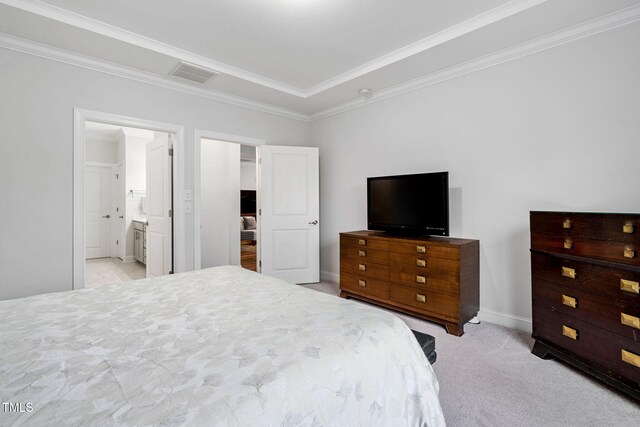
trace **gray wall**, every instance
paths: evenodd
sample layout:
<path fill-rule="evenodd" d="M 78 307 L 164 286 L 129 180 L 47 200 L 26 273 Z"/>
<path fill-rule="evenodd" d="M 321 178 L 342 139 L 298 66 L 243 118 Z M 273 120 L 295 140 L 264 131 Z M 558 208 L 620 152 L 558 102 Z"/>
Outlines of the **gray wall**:
<path fill-rule="evenodd" d="M 311 143 L 320 147 L 321 163 L 321 215 L 322 269 L 325 277 L 335 279 L 339 269 L 338 232 L 366 228 L 366 177 L 434 171 L 450 171 L 452 236 L 481 239 L 481 312 L 484 319 L 527 329 L 531 315 L 528 210 L 640 211 L 640 169 L 637 165 L 640 157 L 640 23 L 629 26 L 379 102 L 313 123 L 311 127 Z"/>
<path fill-rule="evenodd" d="M 265 139 L 268 144 L 291 145 L 308 145 L 308 124 L 215 101 L 7 50 L 0 49 L 0 128 L 3 132 L 0 147 L 0 193 L 2 198 L 0 252 L 0 300 L 46 292 L 72 289 L 72 207 L 73 107 L 184 125 L 186 132 L 186 189 L 193 189 L 193 145 L 195 128 Z M 186 214 L 186 268 L 193 268 L 193 216 Z"/>

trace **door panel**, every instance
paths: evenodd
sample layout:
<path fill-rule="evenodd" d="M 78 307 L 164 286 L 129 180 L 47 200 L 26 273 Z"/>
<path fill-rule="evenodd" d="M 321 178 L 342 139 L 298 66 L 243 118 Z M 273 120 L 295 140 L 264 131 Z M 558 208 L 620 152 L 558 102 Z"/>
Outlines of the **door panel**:
<path fill-rule="evenodd" d="M 107 166 L 85 166 L 85 195 L 84 199 L 85 219 L 85 255 L 86 259 L 106 257 L 111 256 L 110 214 L 111 204 L 111 178 L 110 174 L 111 168 Z"/>
<path fill-rule="evenodd" d="M 240 228 L 239 224 L 240 216 L 240 181 L 241 149 L 240 144 L 202 139 L 201 144 L 201 219 L 200 223 L 201 243 L 201 267 L 206 268 L 224 265 L 240 265 Z"/>
<path fill-rule="evenodd" d="M 262 263 L 261 272 L 277 277 L 292 283 L 313 283 L 319 281 L 319 176 L 318 149 L 314 147 L 260 146 L 258 150 L 259 161 L 258 178 L 258 204 L 260 215 L 260 235 L 259 258 Z"/>
<path fill-rule="evenodd" d="M 171 191 L 171 158 L 169 154 L 170 142 L 170 135 L 164 135 L 146 145 L 146 184 L 147 206 L 147 261 L 146 265 L 147 277 L 159 276 L 169 274 L 172 270 L 173 255 L 172 250 L 172 220 L 170 213 L 172 208 Z"/>

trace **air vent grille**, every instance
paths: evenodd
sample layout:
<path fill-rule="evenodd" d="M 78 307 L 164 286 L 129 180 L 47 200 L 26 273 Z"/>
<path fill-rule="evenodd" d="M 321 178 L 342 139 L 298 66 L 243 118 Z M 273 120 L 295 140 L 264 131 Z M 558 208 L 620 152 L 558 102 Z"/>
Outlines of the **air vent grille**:
<path fill-rule="evenodd" d="M 202 84 L 206 82 L 213 77 L 219 74 L 218 72 L 198 66 L 184 62 L 181 62 L 170 74 L 170 75 L 178 77 L 192 81 Z"/>

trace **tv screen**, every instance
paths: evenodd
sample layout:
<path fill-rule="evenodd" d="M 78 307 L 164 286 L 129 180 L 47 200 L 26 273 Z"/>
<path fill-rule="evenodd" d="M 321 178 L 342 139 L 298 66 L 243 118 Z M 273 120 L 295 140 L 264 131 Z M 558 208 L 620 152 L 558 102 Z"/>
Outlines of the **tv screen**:
<path fill-rule="evenodd" d="M 419 235 L 436 235 L 449 236 L 448 177 L 448 172 L 418 174 L 367 178 L 368 228 L 372 230 L 381 230 L 389 233 Z"/>

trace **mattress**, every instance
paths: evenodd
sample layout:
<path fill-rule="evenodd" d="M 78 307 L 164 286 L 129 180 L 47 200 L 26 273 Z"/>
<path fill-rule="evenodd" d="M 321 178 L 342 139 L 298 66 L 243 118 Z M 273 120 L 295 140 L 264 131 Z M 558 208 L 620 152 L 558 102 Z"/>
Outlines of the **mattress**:
<path fill-rule="evenodd" d="M 380 425 L 440 426 L 445 424 L 438 397 L 438 384 L 433 371 L 410 329 L 393 314 L 235 267 L 228 266 L 89 289 L 49 294 L 0 302 L 0 343 L 0 400 L 13 404 L 13 411 L 0 412 L 0 425 L 194 425 L 237 426 L 260 425 L 331 426 Z"/>

